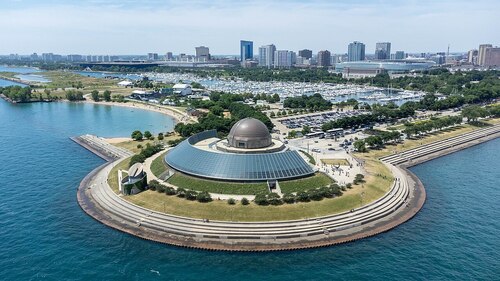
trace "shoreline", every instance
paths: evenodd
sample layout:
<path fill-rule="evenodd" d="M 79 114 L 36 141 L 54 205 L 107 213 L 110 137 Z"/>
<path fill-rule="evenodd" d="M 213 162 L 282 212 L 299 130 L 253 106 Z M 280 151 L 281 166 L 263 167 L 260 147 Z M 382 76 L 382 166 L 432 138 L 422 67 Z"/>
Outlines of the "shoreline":
<path fill-rule="evenodd" d="M 372 207 L 386 210 L 382 216 L 370 218 L 347 227 L 326 228 L 322 223 L 342 216 L 349 220 L 354 220 L 357 214 L 350 214 L 342 213 L 324 217 L 282 222 L 240 222 L 216 221 L 208 223 L 202 223 L 200 219 L 181 217 L 159 213 L 139 207 L 117 196 L 104 184 L 109 190 L 100 191 L 99 182 L 107 177 L 107 173 L 117 162 L 108 162 L 97 168 L 84 178 L 79 186 L 77 195 L 80 206 L 86 213 L 98 221 L 110 227 L 143 239 L 183 247 L 208 250 L 239 251 L 271 251 L 292 250 L 322 247 L 350 242 L 369 237 L 388 231 L 413 218 L 424 205 L 426 198 L 425 188 L 419 179 L 408 168 L 433 159 L 500 137 L 500 124 L 488 129 L 493 132 L 487 135 L 483 133 L 486 129 L 480 129 L 457 136 L 459 142 L 462 138 L 463 144 L 448 146 L 437 146 L 438 150 L 428 154 L 422 146 L 408 151 L 424 151 L 417 155 L 414 161 L 393 165 L 388 162 L 384 162 L 399 180 L 399 187 L 407 190 L 397 196 L 396 181 L 393 187 L 381 200 L 391 200 L 396 202 L 393 206 L 383 205 Z M 259 230 L 253 230 L 241 237 L 230 233 L 241 231 L 250 225 L 266 229 L 275 229 L 276 234 L 269 230 L 265 231 L 266 234 L 258 234 Z M 295 235 L 283 235 L 278 233 L 285 230 L 292 231 L 299 224 L 303 225 L 304 230 Z M 213 223 L 215 228 L 210 231 L 227 231 L 227 234 L 206 234 L 199 229 L 204 228 L 211 229 Z M 362 213 L 370 206 L 366 205 L 354 211 Z M 117 211 L 120 205 L 124 206 L 125 216 Z M 138 214 L 135 220 L 127 217 L 142 212 L 147 212 L 142 215 Z M 311 232 L 306 232 L 307 228 L 318 228 Z M 154 223 L 165 219 L 165 224 Z M 321 221 L 320 227 L 313 226 Z M 182 230 L 182 225 L 186 225 L 186 229 Z M 106 205 L 106 200 L 113 202 Z M 396 197 L 400 199 L 387 199 Z M 270 225 L 278 225 L 273 228 Z"/>
<path fill-rule="evenodd" d="M 152 105 L 143 103 L 136 101 L 128 101 L 123 103 L 102 101 L 96 102 L 89 99 L 86 99 L 81 102 L 85 103 L 97 105 L 113 106 L 117 106 L 135 109 L 147 110 L 163 114 L 168 116 L 174 119 L 174 125 L 180 122 L 188 122 L 193 120 L 188 116 L 172 108 L 166 107 L 159 105 Z"/>

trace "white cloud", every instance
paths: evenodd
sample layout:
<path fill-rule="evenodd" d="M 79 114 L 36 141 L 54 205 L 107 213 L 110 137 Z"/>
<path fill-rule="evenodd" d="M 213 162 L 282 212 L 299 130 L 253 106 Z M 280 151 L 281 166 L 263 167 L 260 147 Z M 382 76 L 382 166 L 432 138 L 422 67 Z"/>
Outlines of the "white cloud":
<path fill-rule="evenodd" d="M 238 54 L 239 39 L 253 40 L 255 49 L 260 45 L 274 43 L 280 49 L 290 49 L 309 48 L 314 50 L 327 49 L 336 53 L 345 52 L 349 42 L 356 40 L 366 43 L 368 53 L 372 52 L 376 41 L 389 41 L 393 43 L 393 50 L 418 51 L 444 51 L 449 43 L 452 51 L 464 51 L 484 42 L 498 44 L 499 38 L 497 28 L 500 24 L 497 14 L 500 4 L 494 1 L 456 2 L 438 2 L 412 1 L 395 4 L 383 0 L 373 3 L 338 4 L 320 1 L 305 3 L 299 2 L 271 3 L 264 1 L 215 1 L 208 5 L 201 1 L 193 1 L 141 6 L 130 2 L 122 2 L 118 6 L 114 1 L 98 0 L 84 5 L 28 6 L 24 8 L 0 9 L 0 25 L 6 27 L 2 31 L 3 40 L 0 46 L 0 53 L 20 53 L 43 52 L 95 54 L 140 54 L 152 51 L 163 53 L 168 51 L 193 53 L 196 45 L 210 46 L 212 54 Z"/>

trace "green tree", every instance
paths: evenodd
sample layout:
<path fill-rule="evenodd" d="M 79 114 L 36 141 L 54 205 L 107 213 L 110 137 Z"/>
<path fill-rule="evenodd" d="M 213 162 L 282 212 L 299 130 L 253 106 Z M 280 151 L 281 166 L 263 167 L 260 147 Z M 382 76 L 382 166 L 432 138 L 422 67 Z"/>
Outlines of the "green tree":
<path fill-rule="evenodd" d="M 94 102 L 99 102 L 100 98 L 99 100 L 99 91 L 95 90 L 94 89 L 91 93 L 92 100 L 96 101 Z"/>
<path fill-rule="evenodd" d="M 111 100 L 111 91 L 107 90 L 106 89 L 103 93 L 103 97 L 106 102 L 110 102 Z"/>
<path fill-rule="evenodd" d="M 159 133 L 157 138 L 159 139 L 157 140 L 161 140 L 160 141 L 164 139 L 164 134 L 163 133 Z"/>
<path fill-rule="evenodd" d="M 312 130 L 311 129 L 308 125 L 304 125 L 302 129 L 302 135 L 307 135 L 305 134 L 311 133 Z"/>
<path fill-rule="evenodd" d="M 367 151 L 365 143 L 366 142 L 362 140 L 358 140 L 354 142 L 353 145 L 356 150 L 356 151 L 361 152 L 365 152 Z"/>
<path fill-rule="evenodd" d="M 149 139 L 153 136 L 152 135 L 150 131 L 145 131 L 144 134 L 144 138 Z"/>
<path fill-rule="evenodd" d="M 135 131 L 131 134 L 131 138 L 134 140 L 139 141 L 143 139 L 143 135 L 141 131 L 137 130 Z"/>
<path fill-rule="evenodd" d="M 463 117 L 467 118 L 468 123 L 469 122 L 473 122 L 479 120 L 477 119 L 481 117 L 485 117 L 488 115 L 488 111 L 484 108 L 477 105 L 471 105 L 463 108 L 461 113 Z"/>

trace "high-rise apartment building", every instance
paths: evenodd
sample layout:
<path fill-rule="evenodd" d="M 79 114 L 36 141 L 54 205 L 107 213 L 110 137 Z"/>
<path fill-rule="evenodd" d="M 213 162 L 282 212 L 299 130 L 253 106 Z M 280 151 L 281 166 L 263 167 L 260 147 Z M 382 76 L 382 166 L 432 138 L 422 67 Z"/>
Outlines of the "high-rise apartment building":
<path fill-rule="evenodd" d="M 321 50 L 323 51 L 319 51 L 317 55 L 317 63 L 318 67 L 327 67 L 331 65 L 331 53 L 327 50 Z"/>
<path fill-rule="evenodd" d="M 171 52 L 167 52 L 165 55 L 165 60 L 172 60 L 173 58 L 173 53 Z"/>
<path fill-rule="evenodd" d="M 485 54 L 486 48 L 490 48 L 493 46 L 490 44 L 481 44 L 483 45 L 479 45 L 478 56 L 478 65 L 479 65 L 483 66 L 485 63 Z"/>
<path fill-rule="evenodd" d="M 362 43 L 357 41 L 353 41 L 355 42 L 350 43 L 348 47 L 348 61 L 361 61 L 365 59 L 365 44 Z"/>
<path fill-rule="evenodd" d="M 378 42 L 380 43 L 376 43 L 375 55 L 375 59 L 378 60 L 385 60 L 390 59 L 391 49 L 391 43 L 389 42 Z"/>
<path fill-rule="evenodd" d="M 474 49 L 468 52 L 468 56 L 467 61 L 472 64 L 475 65 L 477 64 L 478 60 L 477 61 L 478 54 L 478 50 Z"/>
<path fill-rule="evenodd" d="M 205 60 L 209 60 L 210 58 L 209 48 L 204 46 L 199 46 L 201 47 L 195 47 L 196 54 L 196 58 Z"/>
<path fill-rule="evenodd" d="M 405 52 L 403 51 L 396 51 L 395 54 L 394 58 L 396 59 L 394 60 L 401 60 L 405 58 Z"/>
<path fill-rule="evenodd" d="M 487 67 L 494 66 L 500 66 L 500 47 L 486 47 L 484 53 L 484 62 L 483 66 L 489 66 Z"/>
<path fill-rule="evenodd" d="M 240 40 L 240 61 L 242 62 L 248 59 L 253 59 L 253 42 L 251 41 Z"/>
<path fill-rule="evenodd" d="M 299 50 L 298 52 L 298 56 L 299 56 L 306 59 L 311 59 L 312 57 L 312 50 L 306 49 L 302 49 L 304 50 Z"/>
<path fill-rule="evenodd" d="M 274 54 L 274 68 L 290 68 L 293 64 L 296 58 L 296 56 L 294 52 L 286 50 L 276 50 Z"/>
<path fill-rule="evenodd" d="M 259 49 L 259 54 L 258 58 L 259 66 L 264 67 L 270 68 L 273 66 L 274 62 L 274 56 L 276 49 L 275 45 L 271 44 L 269 45 L 261 46 Z"/>
<path fill-rule="evenodd" d="M 158 60 L 158 54 L 156 53 L 148 53 L 148 60 L 153 61 Z"/>

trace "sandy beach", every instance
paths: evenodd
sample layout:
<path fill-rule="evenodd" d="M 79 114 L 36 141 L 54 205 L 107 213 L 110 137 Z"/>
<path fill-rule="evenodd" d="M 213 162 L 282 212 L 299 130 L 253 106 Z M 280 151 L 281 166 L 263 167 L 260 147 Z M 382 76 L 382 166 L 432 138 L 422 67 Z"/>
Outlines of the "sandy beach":
<path fill-rule="evenodd" d="M 141 109 L 153 111 L 167 115 L 174 118 L 174 123 L 183 122 L 188 123 L 197 122 L 194 118 L 189 116 L 186 114 L 175 108 L 159 105 L 148 104 L 140 102 L 130 101 L 125 102 L 127 103 L 109 102 L 101 101 L 97 102 L 93 101 L 87 97 L 86 98 L 85 102 L 93 104 L 105 105 L 116 106 Z"/>

